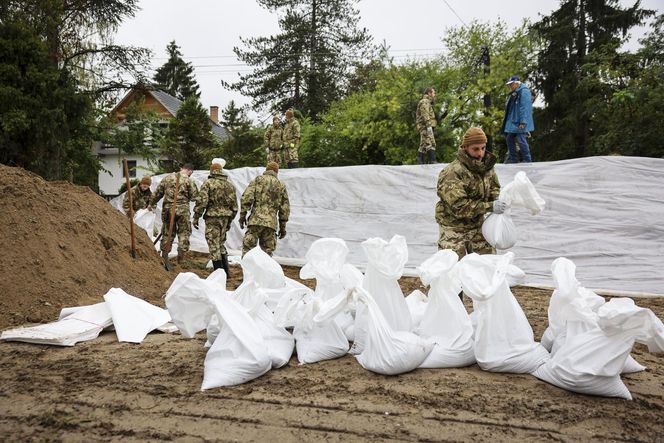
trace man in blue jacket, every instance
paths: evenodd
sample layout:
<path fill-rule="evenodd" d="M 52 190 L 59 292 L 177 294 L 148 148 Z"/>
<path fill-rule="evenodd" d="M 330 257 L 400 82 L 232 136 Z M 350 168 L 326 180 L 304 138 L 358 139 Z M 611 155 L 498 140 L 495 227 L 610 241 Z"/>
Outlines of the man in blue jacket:
<path fill-rule="evenodd" d="M 518 76 L 512 76 L 506 84 L 510 87 L 511 91 L 507 100 L 505 111 L 505 115 L 501 131 L 506 134 L 506 140 L 509 153 L 506 163 L 519 163 L 519 153 L 522 161 L 528 163 L 532 161 L 527 138 L 530 132 L 534 130 L 534 124 L 532 116 L 532 99 L 530 90 L 522 84 Z M 520 151 L 518 154 L 516 146 L 518 143 Z"/>

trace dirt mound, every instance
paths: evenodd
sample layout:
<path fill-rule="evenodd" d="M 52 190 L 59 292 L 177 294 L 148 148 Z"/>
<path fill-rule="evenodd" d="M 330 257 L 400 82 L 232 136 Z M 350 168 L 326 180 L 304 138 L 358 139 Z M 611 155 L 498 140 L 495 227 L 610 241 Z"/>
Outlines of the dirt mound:
<path fill-rule="evenodd" d="M 27 323 L 54 321 L 62 307 L 103 302 L 102 296 L 112 287 L 119 287 L 131 294 L 163 307 L 161 298 L 173 278 L 163 268 L 159 257 L 146 233 L 140 228 L 136 228 L 137 259 L 131 258 L 129 225 L 126 217 L 113 208 L 102 198 L 86 187 L 75 186 L 65 182 L 48 182 L 37 176 L 22 169 L 0 165 L 0 231 L 4 249 L 0 257 L 0 329 Z"/>

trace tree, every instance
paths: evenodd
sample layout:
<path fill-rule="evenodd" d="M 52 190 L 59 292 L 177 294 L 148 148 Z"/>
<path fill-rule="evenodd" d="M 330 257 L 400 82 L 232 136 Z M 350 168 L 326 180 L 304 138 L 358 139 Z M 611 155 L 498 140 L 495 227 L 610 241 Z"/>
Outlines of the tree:
<path fill-rule="evenodd" d="M 252 73 L 240 76 L 240 80 L 233 84 L 225 83 L 226 87 L 253 98 L 253 106 L 260 108 L 270 108 L 279 112 L 291 106 L 300 109 L 304 114 L 316 119 L 319 114 L 327 109 L 330 103 L 339 98 L 346 87 L 352 61 L 369 55 L 371 39 L 366 29 L 358 29 L 359 13 L 353 6 L 358 0 L 325 1 L 321 0 L 257 0 L 260 5 L 273 12 L 284 11 L 278 20 L 282 33 L 274 36 L 241 39 L 247 49 L 233 48 L 238 59 L 256 68 Z"/>
<path fill-rule="evenodd" d="M 222 143 L 221 148 L 221 155 L 227 160 L 230 167 L 254 166 L 265 163 L 265 152 L 261 149 L 262 143 L 263 129 L 254 127 L 247 115 L 245 107 L 237 107 L 232 99 L 227 106 L 222 110 L 220 123 L 229 133 L 229 138 Z"/>
<path fill-rule="evenodd" d="M 198 169 L 207 167 L 213 153 L 219 149 L 219 144 L 216 138 L 211 134 L 211 122 L 207 113 L 196 97 L 189 97 L 183 102 L 178 111 L 175 118 L 171 120 L 169 127 L 164 138 L 161 142 L 161 153 L 174 163 L 173 169 L 190 162 L 194 167 Z"/>
<path fill-rule="evenodd" d="M 167 52 L 169 56 L 168 61 L 157 70 L 154 79 L 156 87 L 183 101 L 190 97 L 200 98 L 199 86 L 195 79 L 191 63 L 185 62 L 182 57 L 180 50 L 175 41 L 171 41 L 167 47 Z"/>
<path fill-rule="evenodd" d="M 558 10 L 536 23 L 534 29 L 542 39 L 544 46 L 538 57 L 537 87 L 543 94 L 546 106 L 542 111 L 535 114 L 537 125 L 541 134 L 539 142 L 546 158 L 561 158 L 580 157 L 592 154 L 589 148 L 596 121 L 591 103 L 593 96 L 602 92 L 591 88 L 598 84 L 584 81 L 590 73 L 584 68 L 590 57 L 602 51 L 607 55 L 615 56 L 618 48 L 624 42 L 630 28 L 642 22 L 654 12 L 640 8 L 640 1 L 636 1 L 631 8 L 622 9 L 617 0 L 563 0 Z"/>
<path fill-rule="evenodd" d="M 36 173 L 49 180 L 66 179 L 93 186 L 97 163 L 90 150 L 93 137 L 92 103 L 88 95 L 82 94 L 78 91 L 76 80 L 65 70 L 58 69 L 50 61 L 48 48 L 40 36 L 35 33 L 23 22 L 4 23 L 0 24 L 0 147 L 0 162 L 25 168 Z"/>

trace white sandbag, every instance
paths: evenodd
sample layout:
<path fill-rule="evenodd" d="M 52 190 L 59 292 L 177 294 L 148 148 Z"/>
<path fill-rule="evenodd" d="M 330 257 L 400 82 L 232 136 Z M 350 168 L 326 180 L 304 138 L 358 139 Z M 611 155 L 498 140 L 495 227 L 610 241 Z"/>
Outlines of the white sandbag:
<path fill-rule="evenodd" d="M 267 296 L 265 292 L 258 284 L 255 280 L 248 281 L 246 280 L 232 293 L 231 298 L 236 301 L 245 308 L 253 319 L 258 329 L 266 343 L 271 360 L 273 368 L 278 368 L 287 364 L 291 357 L 294 349 L 295 344 L 293 336 L 284 328 L 276 325 L 273 313 L 266 305 Z"/>
<path fill-rule="evenodd" d="M 557 351 L 569 338 L 589 331 L 597 327 L 598 317 L 597 310 L 605 304 L 605 299 L 592 291 L 581 286 L 575 275 L 576 267 L 572 260 L 561 257 L 553 261 L 551 268 L 553 278 L 556 288 L 551 297 L 548 310 L 549 325 L 542 336 L 542 345 L 554 355 Z M 642 371 L 646 368 L 637 362 L 629 355 L 625 362 L 622 373 L 632 373 Z"/>
<path fill-rule="evenodd" d="M 304 279 L 316 279 L 316 284 L 314 297 L 318 300 L 324 302 L 344 291 L 344 278 L 351 281 L 353 285 L 362 284 L 355 271 L 360 272 L 354 267 L 345 267 L 345 261 L 348 253 L 348 249 L 344 240 L 336 238 L 322 238 L 313 242 L 306 254 L 306 264 L 300 269 L 300 277 Z M 354 318 L 350 312 L 345 311 L 338 314 L 334 320 L 346 335 L 347 340 L 354 340 Z"/>
<path fill-rule="evenodd" d="M 355 356 L 361 366 L 370 371 L 386 375 L 395 375 L 408 372 L 420 366 L 430 353 L 434 347 L 433 343 L 407 331 L 394 331 L 383 316 L 382 311 L 369 293 L 360 287 L 350 291 L 356 298 L 356 302 L 365 306 L 367 314 L 366 334 L 363 352 Z"/>
<path fill-rule="evenodd" d="M 530 210 L 532 215 L 538 214 L 545 208 L 545 201 L 540 197 L 535 188 L 526 175 L 525 171 L 518 171 L 513 180 L 513 181 L 501 188 L 499 199 L 503 201 L 508 205 L 508 209 L 502 214 L 497 214 L 491 213 L 484 221 L 482 227 L 482 232 L 485 239 L 493 246 L 498 249 L 504 250 L 513 247 L 516 243 L 518 239 L 517 231 L 511 216 L 511 208 L 524 208 Z"/>
<path fill-rule="evenodd" d="M 73 308 L 66 308 L 61 311 L 61 319 L 55 322 L 29 327 L 21 327 L 3 331 L 0 336 L 0 340 L 14 341 L 61 346 L 72 346 L 78 342 L 96 339 L 102 330 L 112 325 L 112 315 L 105 302 L 97 304 Z"/>
<path fill-rule="evenodd" d="M 474 351 L 473 326 L 470 318 L 458 295 L 461 290 L 461 283 L 456 274 L 455 266 L 458 261 L 458 255 L 452 250 L 443 250 L 437 252 L 418 267 L 418 272 L 423 283 L 430 286 L 428 307 L 420 324 L 415 333 L 434 342 L 435 346 L 427 358 L 419 367 L 426 368 L 462 367 L 474 364 L 476 360 Z"/>
<path fill-rule="evenodd" d="M 261 287 L 262 290 L 266 296 L 266 305 L 270 311 L 274 311 L 280 300 L 283 296 L 292 290 L 298 289 L 302 289 L 307 288 L 307 286 L 299 282 L 288 277 L 285 277 L 285 286 L 278 288 L 271 288 Z"/>
<path fill-rule="evenodd" d="M 349 344 L 342 330 L 332 318 L 324 322 L 316 323 L 312 320 L 320 309 L 322 303 L 309 288 L 291 290 L 289 294 L 283 297 L 275 311 L 275 321 L 278 326 L 286 327 L 293 326 L 293 334 L 295 341 L 298 360 L 300 364 L 312 363 L 340 357 L 347 353 Z"/>
<path fill-rule="evenodd" d="M 149 332 L 171 321 L 170 313 L 164 309 L 153 305 L 143 300 L 128 294 L 120 288 L 112 288 L 103 296 L 108 308 L 111 313 L 116 334 L 119 342 L 141 343 Z"/>
<path fill-rule="evenodd" d="M 286 285 L 284 272 L 280 265 L 271 257 L 258 246 L 257 246 L 245 254 L 242 258 L 241 263 L 243 273 L 244 281 L 254 281 L 259 287 L 266 288 L 282 288 Z"/>
<path fill-rule="evenodd" d="M 389 242 L 379 238 L 371 238 L 361 243 L 367 256 L 368 262 L 363 285 L 363 289 L 370 293 L 373 299 L 381 311 L 385 320 L 391 329 L 395 331 L 411 331 L 412 324 L 405 298 L 398 282 L 408 258 L 408 249 L 405 238 L 395 234 Z M 361 353 L 363 349 L 363 342 L 365 334 L 366 314 L 364 310 L 365 303 L 357 306 L 355 321 L 355 341 L 351 352 Z"/>
<path fill-rule="evenodd" d="M 156 215 L 154 211 L 150 211 L 146 209 L 141 209 L 136 211 L 134 215 L 134 223 L 141 228 L 145 230 L 150 238 L 153 239 L 154 237 L 154 229 L 155 219 Z"/>
<path fill-rule="evenodd" d="M 241 305 L 230 298 L 220 297 L 213 302 L 214 316 L 220 319 L 222 327 L 218 338 L 207 352 L 204 365 L 204 375 L 201 390 L 205 390 L 217 387 L 237 385 L 254 379 L 268 372 L 272 365 L 267 346 L 254 320 Z"/>
<path fill-rule="evenodd" d="M 458 274 L 465 293 L 473 299 L 476 310 L 475 353 L 478 365 L 484 370 L 498 372 L 531 373 L 549 358 L 548 352 L 538 343 L 534 341 L 533 331 L 523 311 L 510 290 L 506 277 L 509 267 L 515 255 L 509 252 L 498 259 L 487 259 L 485 255 L 471 254 L 466 256 L 458 263 Z"/>
<path fill-rule="evenodd" d="M 497 249 L 504 250 L 511 248 L 515 245 L 518 239 L 517 231 L 508 209 L 505 213 L 499 214 L 491 213 L 484 221 L 482 227 L 482 233 L 487 242 Z"/>
<path fill-rule="evenodd" d="M 428 296 L 419 290 L 414 290 L 407 296 L 405 298 L 411 318 L 413 331 L 417 329 L 421 322 L 427 309 L 428 303 Z"/>
<path fill-rule="evenodd" d="M 198 332 L 206 329 L 214 312 L 207 293 L 209 287 L 204 280 L 192 272 L 178 274 L 167 291 L 165 298 L 165 303 L 172 320 L 176 325 L 184 337 L 191 338 Z"/>
<path fill-rule="evenodd" d="M 630 298 L 616 298 L 602 305 L 597 312 L 598 318 L 597 327 L 581 333 L 569 332 L 566 340 L 551 359 L 535 371 L 533 375 L 556 386 L 575 392 L 594 395 L 632 399 L 631 395 L 620 377 L 635 341 L 646 344 L 650 352 L 664 352 L 664 325 L 650 310 L 636 306 Z M 575 324 L 568 322 L 568 328 Z"/>

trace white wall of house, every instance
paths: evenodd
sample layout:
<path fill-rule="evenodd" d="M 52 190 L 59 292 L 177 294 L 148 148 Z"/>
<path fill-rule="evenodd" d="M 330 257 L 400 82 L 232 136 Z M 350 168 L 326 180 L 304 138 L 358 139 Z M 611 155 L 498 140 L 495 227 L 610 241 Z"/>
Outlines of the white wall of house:
<path fill-rule="evenodd" d="M 153 175 L 150 171 L 150 166 L 145 158 L 137 155 L 124 155 L 121 157 L 115 153 L 109 153 L 107 154 L 100 154 L 100 159 L 102 167 L 109 172 L 101 170 L 99 174 L 99 188 L 100 192 L 107 196 L 114 196 L 118 195 L 118 190 L 125 181 L 123 170 L 124 166 L 122 161 L 125 157 L 129 162 L 136 162 L 136 171 L 134 176 L 130 173 L 130 179 L 139 178 L 145 175 Z"/>

